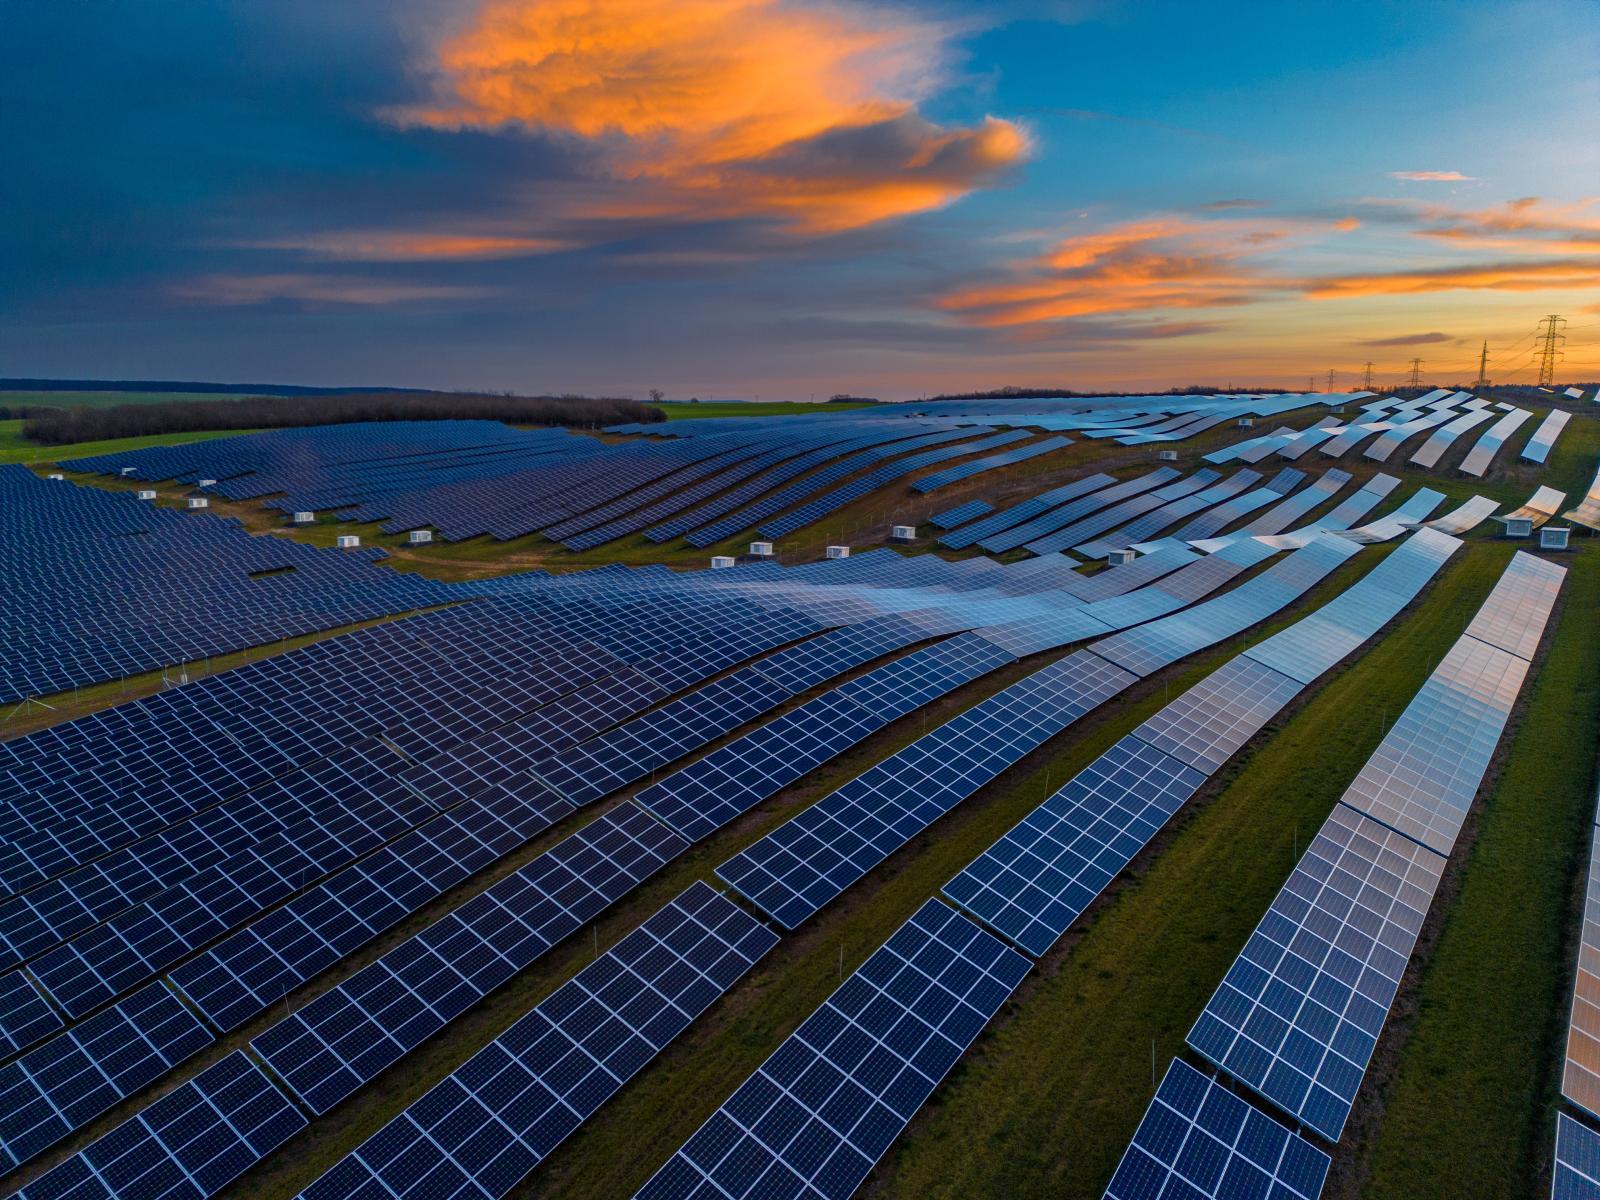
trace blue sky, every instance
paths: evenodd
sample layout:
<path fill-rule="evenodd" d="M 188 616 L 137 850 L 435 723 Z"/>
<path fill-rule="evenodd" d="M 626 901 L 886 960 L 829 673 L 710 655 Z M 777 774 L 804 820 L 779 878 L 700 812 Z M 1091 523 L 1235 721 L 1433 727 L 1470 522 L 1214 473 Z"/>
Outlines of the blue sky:
<path fill-rule="evenodd" d="M 0 197 L 0 374 L 253 380 L 789 398 L 847 390 L 899 397 L 1001 383 L 1132 388 L 1196 382 L 1297 385 L 1334 367 L 1347 385 L 1370 359 L 1380 382 L 1397 380 L 1415 355 L 1440 382 L 1469 377 L 1484 338 L 1500 379 L 1530 381 L 1533 325 L 1547 311 L 1569 318 L 1568 377 L 1600 377 L 1600 12 L 1593 3 L 1251 4 L 1110 3 L 835 5 L 768 0 L 437 0 L 79 5 L 17 0 L 0 14 L 0 131 L 13 169 Z"/>

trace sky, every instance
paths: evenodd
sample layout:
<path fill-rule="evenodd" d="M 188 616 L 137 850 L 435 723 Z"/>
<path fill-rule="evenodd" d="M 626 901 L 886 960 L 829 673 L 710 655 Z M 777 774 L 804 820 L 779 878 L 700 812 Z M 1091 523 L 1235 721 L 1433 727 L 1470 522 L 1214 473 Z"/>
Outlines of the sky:
<path fill-rule="evenodd" d="M 0 375 L 306 383 L 776 400 L 854 393 L 897 399 L 1003 385 L 1132 390 L 1180 385 L 1321 387 L 1402 382 L 1418 357 L 1424 382 L 1472 381 L 1486 340 L 1491 380 L 1533 383 L 1541 317 L 1566 318 L 1563 380 L 1600 379 L 1600 11 L 1596 0 L 1225 3 L 1095 0 L 892 3 L 773 0 L 189 0 L 174 4 L 9 0 L 0 7 Z"/>

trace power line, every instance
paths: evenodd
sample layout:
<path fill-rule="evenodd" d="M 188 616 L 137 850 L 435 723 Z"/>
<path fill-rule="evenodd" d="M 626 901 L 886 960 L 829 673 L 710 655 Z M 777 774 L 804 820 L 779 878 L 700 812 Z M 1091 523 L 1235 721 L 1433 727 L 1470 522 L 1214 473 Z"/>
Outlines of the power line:
<path fill-rule="evenodd" d="M 1543 343 L 1540 355 L 1540 364 L 1538 386 L 1547 387 L 1553 385 L 1556 364 L 1560 355 L 1560 347 L 1565 343 L 1565 335 L 1560 331 L 1567 323 L 1559 314 L 1549 314 L 1541 320 L 1540 325 L 1543 330 Z"/>

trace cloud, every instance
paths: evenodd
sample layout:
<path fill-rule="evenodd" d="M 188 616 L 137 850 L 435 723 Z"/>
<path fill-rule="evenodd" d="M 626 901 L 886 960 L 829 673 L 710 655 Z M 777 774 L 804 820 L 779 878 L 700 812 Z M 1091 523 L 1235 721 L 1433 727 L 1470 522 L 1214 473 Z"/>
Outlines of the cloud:
<path fill-rule="evenodd" d="M 1364 340 L 1357 343 L 1359 346 L 1376 349 L 1420 345 L 1455 341 L 1449 334 L 1435 331 L 1430 332 Z"/>
<path fill-rule="evenodd" d="M 1006 281 L 956 290 L 936 299 L 937 306 L 971 325 L 1011 326 L 1121 312 L 1225 307 L 1249 303 L 1282 284 L 1244 260 L 1279 242 L 1288 230 L 1249 228 L 1230 222 L 1196 222 L 1173 218 L 1154 218 L 1065 239 L 1041 258 L 1019 265 Z"/>
<path fill-rule="evenodd" d="M 553 253 L 573 248 L 573 243 L 558 238 L 513 236 L 425 231 L 342 231 L 241 243 L 244 248 L 299 251 L 310 258 L 326 260 L 376 262 L 497 259 Z"/>
<path fill-rule="evenodd" d="M 1349 298 L 1359 296 L 1411 294 L 1461 289 L 1512 291 L 1531 291 L 1568 288 L 1600 288 L 1600 263 L 1579 258 L 1471 264 L 1367 274 L 1354 274 L 1319 278 L 1305 283 L 1304 294 L 1313 299 Z"/>
<path fill-rule="evenodd" d="M 757 218 L 805 233 L 833 233 L 940 207 L 994 181 L 1029 155 L 1030 137 L 1020 125 L 993 116 L 968 127 L 944 127 L 917 111 L 945 75 L 947 28 L 902 14 L 761 0 L 487 0 L 464 30 L 431 49 L 432 98 L 386 112 L 401 127 L 545 137 L 577 142 L 591 158 L 591 185 L 549 195 L 540 215 L 676 222 Z"/>
<path fill-rule="evenodd" d="M 1476 181 L 1476 177 L 1472 177 L 1453 170 L 1446 171 L 1428 170 L 1421 171 L 1393 171 L 1389 173 L 1390 177 L 1398 180 L 1436 182 L 1453 182 Z"/>
<path fill-rule="evenodd" d="M 315 306 L 352 306 L 369 307 L 481 298 L 493 294 L 493 289 L 475 286 L 429 284 L 355 276 L 284 273 L 256 274 L 218 274 L 197 277 L 174 285 L 168 292 L 177 300 L 233 307 L 258 305 L 281 300 Z"/>
<path fill-rule="evenodd" d="M 1336 231 L 1343 232 L 1350 232 L 1360 228 L 1361 224 L 1360 220 L 1354 217 L 1344 217 L 1333 222 L 1333 227 Z"/>
<path fill-rule="evenodd" d="M 1234 198 L 1214 201 L 1200 206 L 1202 211 L 1219 211 L 1241 209 L 1257 209 L 1266 207 L 1267 202 L 1263 200 L 1244 198 Z"/>

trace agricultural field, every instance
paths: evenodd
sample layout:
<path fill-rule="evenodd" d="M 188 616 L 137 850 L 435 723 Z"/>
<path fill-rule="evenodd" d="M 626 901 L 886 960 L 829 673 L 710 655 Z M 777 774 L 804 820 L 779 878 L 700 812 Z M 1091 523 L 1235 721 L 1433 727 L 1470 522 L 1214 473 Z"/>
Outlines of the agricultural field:
<path fill-rule="evenodd" d="M 133 1162 L 188 1172 L 201 1196 L 450 1195 L 608 1197 L 727 1196 L 1154 1198 L 1151 1180 L 1200 1178 L 1157 1137 L 1201 1088 L 1274 1151 L 1216 1150 L 1305 1199 L 1545 1195 L 1588 1094 L 1567 1058 L 1597 787 L 1600 419 L 1583 403 L 1513 406 L 1443 389 L 1414 395 L 1167 396 L 849 406 L 664 405 L 670 418 L 720 416 L 705 426 L 621 425 L 599 430 L 404 421 L 34 448 L 0 424 L 0 551 L 31 599 L 8 623 L 1 712 L 0 1083 L 14 1099 L 0 1126 L 9 1185 L 34 1200 L 93 1174 L 139 1195 Z M 207 1125 L 206 1158 L 156 1131 Z M 61 1054 L 82 1067 L 68 1079 L 42 1068 Z"/>

